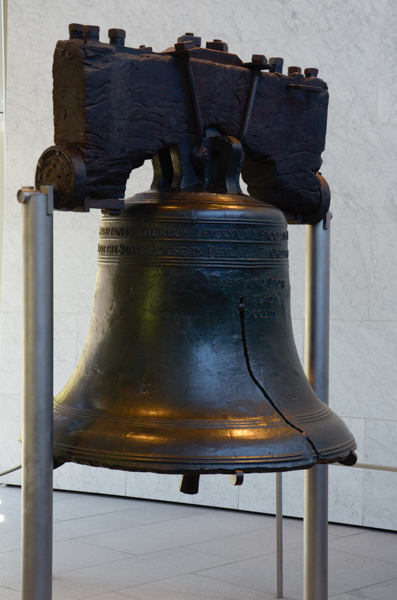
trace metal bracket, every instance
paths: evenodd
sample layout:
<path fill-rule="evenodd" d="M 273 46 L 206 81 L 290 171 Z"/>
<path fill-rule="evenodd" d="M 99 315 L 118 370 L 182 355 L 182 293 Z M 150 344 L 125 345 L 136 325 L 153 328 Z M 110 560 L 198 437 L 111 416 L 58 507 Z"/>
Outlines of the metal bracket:
<path fill-rule="evenodd" d="M 271 66 L 264 55 L 253 55 L 251 63 L 244 63 L 243 66 L 253 71 L 246 105 L 239 139 L 242 142 L 248 130 L 250 120 L 252 113 L 254 101 L 256 95 L 259 78 L 261 70 L 272 70 Z"/>
<path fill-rule="evenodd" d="M 175 45 L 175 50 L 169 53 L 173 56 L 181 57 L 183 64 L 188 86 L 188 92 L 197 134 L 196 145 L 199 149 L 200 145 L 204 136 L 203 124 L 194 80 L 192 70 L 190 59 L 189 50 L 193 45 L 189 42 L 177 42 Z"/>
<path fill-rule="evenodd" d="M 40 190 L 36 190 L 33 186 L 23 186 L 17 193 L 17 199 L 20 204 L 26 204 L 30 199 L 32 194 L 42 194 L 46 196 L 46 215 L 53 215 L 54 207 L 53 188 L 52 184 L 48 186 L 40 186 Z"/>
<path fill-rule="evenodd" d="M 323 220 L 323 228 L 324 230 L 328 230 L 330 226 L 330 222 L 333 217 L 333 215 L 331 211 L 328 211 L 325 216 Z"/>
<path fill-rule="evenodd" d="M 49 186 L 40 186 L 40 192 L 46 194 L 47 198 L 47 215 L 53 215 L 54 207 L 53 186 L 51 185 L 47 185 Z"/>

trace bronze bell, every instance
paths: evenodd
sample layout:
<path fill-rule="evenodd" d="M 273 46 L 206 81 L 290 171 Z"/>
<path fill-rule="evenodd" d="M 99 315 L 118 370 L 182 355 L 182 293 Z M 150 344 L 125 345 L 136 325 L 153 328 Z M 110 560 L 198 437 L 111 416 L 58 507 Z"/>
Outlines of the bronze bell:
<path fill-rule="evenodd" d="M 263 472 L 307 468 L 316 463 L 349 461 L 356 442 L 342 420 L 316 396 L 302 370 L 291 327 L 287 221 L 279 209 L 239 193 L 234 194 L 168 189 L 164 191 L 156 189 L 134 196 L 122 214 L 104 214 L 100 229 L 98 271 L 93 312 L 88 337 L 82 356 L 68 384 L 54 400 L 54 457 L 58 464 L 68 461 L 117 469 L 171 473 L 210 473 Z"/>
<path fill-rule="evenodd" d="M 300 223 L 319 223 L 327 213 L 330 198 L 318 175 L 325 138 L 328 98 L 327 84 L 316 77 L 282 76 L 282 59 L 253 55 L 249 64 L 222 48 L 200 48 L 200 38 L 182 39 L 162 53 L 73 37 L 57 44 L 53 59 L 55 144 L 42 153 L 36 170 L 36 186 L 53 185 L 56 210 L 105 209 L 100 230 L 98 274 L 91 325 L 83 354 L 68 384 L 54 400 L 54 465 L 69 461 L 117 469 L 185 474 L 192 482 L 201 473 L 218 473 L 259 472 L 307 468 L 318 462 L 354 462 L 355 440 L 342 421 L 315 395 L 303 371 L 296 350 L 291 327 L 287 217 Z M 155 171 L 151 190 L 124 201 L 125 184 L 131 172 L 152 157 Z M 250 196 L 243 195 L 238 182 L 242 172 Z"/>

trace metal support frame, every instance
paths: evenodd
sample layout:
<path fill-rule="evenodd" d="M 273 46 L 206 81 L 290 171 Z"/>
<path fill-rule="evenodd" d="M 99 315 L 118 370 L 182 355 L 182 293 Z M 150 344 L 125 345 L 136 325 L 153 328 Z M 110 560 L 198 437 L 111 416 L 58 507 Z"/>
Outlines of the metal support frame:
<path fill-rule="evenodd" d="M 24 188 L 18 192 L 18 200 L 21 204 L 23 241 L 23 343 L 22 442 L 22 600 L 52 600 L 52 513 L 53 491 L 53 195 L 51 186 L 46 186 L 37 191 L 30 188 Z"/>
<path fill-rule="evenodd" d="M 22 460 L 22 600 L 52 600 L 52 511 L 53 489 L 53 250 L 53 193 L 51 185 L 37 191 L 30 188 L 24 188 L 18 192 L 18 201 L 22 204 L 23 241 L 23 416 L 22 435 L 23 443 Z M 329 288 L 330 266 L 330 212 L 320 224 L 307 226 L 306 257 L 305 371 L 313 388 L 321 399 L 328 405 L 329 371 Z M 304 600 L 327 600 L 328 590 L 328 466 L 317 465 L 305 473 L 304 505 Z M 283 596 L 282 473 L 276 473 L 277 594 L 277 599 Z"/>
<path fill-rule="evenodd" d="M 304 358 L 306 375 L 319 398 L 328 405 L 329 387 L 329 326 L 330 270 L 330 223 L 332 216 L 329 211 L 324 220 L 317 224 L 307 226 L 306 241 L 306 279 L 305 302 L 305 345 Z M 304 473 L 304 600 L 327 600 L 328 596 L 328 465 L 316 465 Z M 281 473 L 276 473 L 276 528 L 277 550 L 277 598 L 283 598 L 283 586 L 282 477 Z"/>
<path fill-rule="evenodd" d="M 304 354 L 305 372 L 314 390 L 322 401 L 328 405 L 329 387 L 329 303 L 330 281 L 330 226 L 331 214 L 327 213 L 323 221 L 315 225 L 308 225 L 306 236 L 306 284 L 305 307 L 305 350 Z M 316 465 L 304 473 L 304 600 L 327 600 L 328 596 L 328 465 Z"/>
<path fill-rule="evenodd" d="M 283 520 L 282 497 L 282 473 L 277 471 L 276 476 L 276 546 L 277 568 L 277 598 L 283 598 Z"/>

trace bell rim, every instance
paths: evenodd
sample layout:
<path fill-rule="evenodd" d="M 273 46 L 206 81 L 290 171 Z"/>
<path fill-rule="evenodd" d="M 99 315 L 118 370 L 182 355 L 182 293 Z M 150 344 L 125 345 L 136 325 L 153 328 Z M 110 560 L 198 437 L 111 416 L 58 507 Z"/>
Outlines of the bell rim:
<path fill-rule="evenodd" d="M 71 462 L 95 467 L 99 467 L 132 472 L 149 472 L 161 474 L 184 474 L 190 472 L 198 472 L 202 474 L 231 474 L 241 469 L 244 473 L 265 473 L 307 469 L 311 468 L 316 464 L 330 464 L 338 462 L 349 455 L 353 449 L 351 444 L 344 444 L 344 449 L 332 457 L 317 458 L 314 452 L 308 449 L 307 453 L 297 453 L 285 455 L 278 457 L 271 456 L 258 459 L 259 457 L 234 457 L 230 456 L 223 459 L 213 457 L 182 460 L 180 456 L 173 461 L 163 455 L 148 457 L 139 457 L 135 461 L 121 453 L 112 453 L 110 462 L 109 454 L 101 453 L 96 450 L 80 452 L 74 447 L 56 443 L 54 447 L 54 460 L 59 463 Z"/>

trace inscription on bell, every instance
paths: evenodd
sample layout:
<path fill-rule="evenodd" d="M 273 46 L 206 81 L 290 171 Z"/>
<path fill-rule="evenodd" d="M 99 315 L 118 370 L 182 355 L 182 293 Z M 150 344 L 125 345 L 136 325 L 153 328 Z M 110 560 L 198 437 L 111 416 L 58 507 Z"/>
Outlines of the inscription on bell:
<path fill-rule="evenodd" d="M 282 289 L 286 287 L 286 283 L 284 279 L 275 279 L 271 277 L 265 278 L 253 278 L 249 279 L 237 278 L 227 278 L 219 275 L 211 274 L 210 277 L 210 287 L 231 288 L 261 288 L 265 287 L 272 288 L 280 288 Z"/>
<path fill-rule="evenodd" d="M 244 316 L 246 319 L 250 319 L 250 318 L 263 320 L 266 319 L 275 319 L 276 317 L 276 311 L 272 310 L 252 310 L 246 309 L 244 312 Z M 238 309 L 235 309 L 233 313 L 235 317 L 239 317 L 240 313 L 239 313 Z"/>
<path fill-rule="evenodd" d="M 100 229 L 100 242 L 98 246 L 98 253 L 105 261 L 114 260 L 132 260 L 138 264 L 157 264 L 163 266 L 185 265 L 190 264 L 223 265 L 240 267 L 249 266 L 256 269 L 264 268 L 270 264 L 284 264 L 288 258 L 288 251 L 287 247 L 288 233 L 283 223 L 262 223 L 256 224 L 251 221 L 234 220 L 226 222 L 218 218 L 214 219 L 171 219 L 165 216 L 151 220 L 143 220 L 137 215 L 134 219 L 122 218 L 116 227 L 111 220 L 104 220 Z M 236 287 L 241 287 L 239 282 Z"/>
<path fill-rule="evenodd" d="M 141 226 L 133 227 L 113 227 L 101 226 L 100 231 L 100 237 L 115 238 L 154 239 L 175 240 L 179 239 L 190 240 L 207 240 L 237 242 L 242 241 L 265 242 L 284 242 L 288 240 L 288 231 L 284 230 L 276 231 L 266 229 L 262 227 L 250 227 L 226 228 L 210 226 L 190 227 L 162 226 L 160 224 L 146 227 Z"/>
<path fill-rule="evenodd" d="M 239 292 L 237 295 L 237 300 L 239 300 L 243 295 L 245 304 L 268 304 L 277 303 L 278 299 L 276 295 L 268 294 L 270 295 L 264 294 L 243 294 L 243 292 Z"/>
<path fill-rule="evenodd" d="M 288 240 L 288 231 L 270 231 L 260 228 L 256 229 L 252 228 L 244 229 L 233 229 L 215 228 L 211 229 L 207 228 L 194 228 L 195 236 L 196 238 L 209 239 L 215 239 L 235 241 L 249 240 L 250 241 L 284 241 Z"/>
<path fill-rule="evenodd" d="M 133 256 L 164 257 L 201 257 L 211 259 L 288 259 L 288 250 L 273 248 L 268 248 L 261 246 L 240 242 L 240 246 L 211 245 L 191 246 L 187 246 L 176 244 L 151 244 L 147 245 L 143 244 L 139 245 L 113 244 L 98 244 L 98 252 L 101 255 Z"/>
<path fill-rule="evenodd" d="M 118 255 L 139 256 L 143 256 L 147 255 L 147 247 L 143 245 L 137 246 L 118 244 L 112 245 L 98 244 L 98 253 L 101 255 Z"/>

